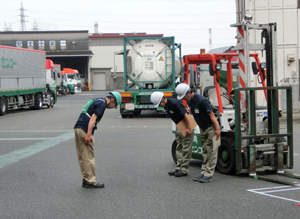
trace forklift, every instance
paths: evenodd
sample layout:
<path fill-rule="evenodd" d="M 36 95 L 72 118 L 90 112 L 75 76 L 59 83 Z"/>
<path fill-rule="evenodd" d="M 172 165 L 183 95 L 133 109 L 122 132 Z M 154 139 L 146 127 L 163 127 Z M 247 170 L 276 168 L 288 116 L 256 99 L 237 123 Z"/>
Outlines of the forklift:
<path fill-rule="evenodd" d="M 237 27 L 238 38 L 238 44 L 231 50 L 238 51 L 235 53 L 211 54 L 197 54 L 184 56 L 184 74 L 185 82 L 190 74 L 190 66 L 197 64 L 209 64 L 209 73 L 214 79 L 214 86 L 209 86 L 203 89 L 202 95 L 208 99 L 218 120 L 221 132 L 221 144 L 218 149 L 217 169 L 224 174 L 245 174 L 256 179 L 260 179 L 290 185 L 294 185 L 298 183 L 265 176 L 263 173 L 270 172 L 298 179 L 300 179 L 300 175 L 285 172 L 284 169 L 293 169 L 293 135 L 292 88 L 288 86 L 278 86 L 276 34 L 276 23 L 262 24 L 251 24 L 251 16 L 247 14 L 242 22 L 230 26 Z M 279 120 L 281 113 L 279 109 L 279 91 L 286 90 L 287 110 L 287 127 L 286 132 L 280 131 Z M 192 154 L 192 158 L 202 160 L 202 146 L 199 135 L 201 131 L 197 126 L 194 131 L 195 135 L 193 145 Z M 238 57 L 239 73 L 239 87 L 235 88 L 232 87 L 232 59 Z M 261 44 L 249 44 L 248 34 L 250 30 L 261 31 Z M 220 71 L 224 62 L 227 63 L 227 89 L 220 86 Z M 250 87 L 250 59 L 255 59 L 251 64 L 253 74 L 256 75 L 259 82 L 262 86 L 258 87 Z M 261 51 L 266 58 L 266 62 L 261 63 L 257 53 L 250 53 L 250 50 Z M 257 103 L 257 96 L 262 94 L 264 96 L 266 105 L 260 106 Z M 175 140 L 172 145 L 172 157 L 176 163 L 176 148 L 177 144 Z M 173 124 L 173 132 L 176 126 Z"/>

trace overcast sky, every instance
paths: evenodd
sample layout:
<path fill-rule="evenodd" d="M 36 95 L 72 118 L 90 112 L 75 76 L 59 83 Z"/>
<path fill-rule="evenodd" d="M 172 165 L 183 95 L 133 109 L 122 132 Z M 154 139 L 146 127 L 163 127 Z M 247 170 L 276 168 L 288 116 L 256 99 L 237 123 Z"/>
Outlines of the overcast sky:
<path fill-rule="evenodd" d="M 21 2 L 23 2 L 23 6 L 26 17 L 26 30 L 31 32 L 35 19 L 39 30 L 43 31 L 54 30 L 87 30 L 91 33 L 94 33 L 94 23 L 97 22 L 99 31 L 105 33 L 118 33 L 145 32 L 149 34 L 164 34 L 164 36 L 175 36 L 175 41 L 182 44 L 182 50 L 183 54 L 190 54 L 199 53 L 200 48 L 205 48 L 207 52 L 210 48 L 209 43 L 209 28 L 212 28 L 212 48 L 236 45 L 235 35 L 237 30 L 229 25 L 235 23 L 236 15 L 236 11 L 235 0 L 127 0 L 114 1 L 116 0 L 72 1 L 44 0 L 34 1 L 22 0 L 24 1 L 6 0 L 0 0 L 0 31 L 3 31 L 6 22 L 7 27 L 12 26 L 13 31 L 20 31 L 20 12 Z"/>

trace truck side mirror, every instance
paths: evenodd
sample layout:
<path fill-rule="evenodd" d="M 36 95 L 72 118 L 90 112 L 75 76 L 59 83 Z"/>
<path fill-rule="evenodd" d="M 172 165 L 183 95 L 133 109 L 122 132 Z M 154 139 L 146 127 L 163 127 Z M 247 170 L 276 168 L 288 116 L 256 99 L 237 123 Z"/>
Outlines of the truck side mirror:
<path fill-rule="evenodd" d="M 258 74 L 258 70 L 256 62 L 252 62 L 252 70 L 254 75 L 257 75 Z"/>
<path fill-rule="evenodd" d="M 60 78 L 60 73 L 57 73 L 57 77 Z"/>

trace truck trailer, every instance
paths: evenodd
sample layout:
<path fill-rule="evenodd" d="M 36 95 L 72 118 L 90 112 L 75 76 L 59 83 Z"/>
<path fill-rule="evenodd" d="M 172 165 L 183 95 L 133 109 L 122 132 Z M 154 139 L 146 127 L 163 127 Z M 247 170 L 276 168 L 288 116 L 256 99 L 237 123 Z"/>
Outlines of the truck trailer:
<path fill-rule="evenodd" d="M 4 46 L 0 46 L 1 67 L 0 68 L 0 115 L 2 116 L 6 114 L 7 110 L 29 107 L 36 109 L 40 109 L 45 105 L 49 107 L 53 107 L 56 101 L 56 95 L 52 88 L 48 77 L 48 82 L 46 75 L 46 52 L 42 51 L 11 47 Z"/>
<path fill-rule="evenodd" d="M 151 94 L 155 91 L 162 91 L 166 97 L 174 97 L 175 81 L 176 79 L 181 76 L 181 44 L 175 44 L 174 37 L 147 37 L 149 38 L 141 37 L 124 37 L 124 92 L 120 93 L 122 97 L 122 102 L 120 105 L 120 113 L 122 118 L 138 116 L 142 110 L 155 110 L 163 114 L 164 110 L 162 107 L 154 108 L 150 100 Z"/>

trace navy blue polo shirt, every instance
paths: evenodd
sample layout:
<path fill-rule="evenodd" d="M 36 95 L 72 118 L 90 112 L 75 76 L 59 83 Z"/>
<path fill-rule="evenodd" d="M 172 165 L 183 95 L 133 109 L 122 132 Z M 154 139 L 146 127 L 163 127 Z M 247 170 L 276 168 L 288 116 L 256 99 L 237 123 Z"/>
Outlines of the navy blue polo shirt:
<path fill-rule="evenodd" d="M 194 97 L 189 101 L 188 100 L 188 104 L 197 123 L 200 128 L 204 130 L 211 126 L 212 124 L 212 122 L 209 116 L 207 115 L 210 114 L 212 111 L 212 109 L 208 100 L 200 94 L 194 93 Z"/>
<path fill-rule="evenodd" d="M 178 100 L 171 98 L 166 98 L 167 100 L 166 106 L 164 108 L 167 112 L 167 113 L 174 123 L 177 124 L 182 120 L 184 119 L 184 116 L 187 112 L 184 106 Z"/>
<path fill-rule="evenodd" d="M 87 134 L 88 129 L 88 125 L 91 117 L 92 117 L 93 114 L 97 115 L 97 119 L 94 128 L 93 126 L 92 134 L 94 134 L 94 132 L 97 128 L 97 125 L 100 121 L 105 111 L 107 104 L 106 99 L 104 98 L 97 98 L 90 100 L 85 106 L 80 115 L 74 127 L 75 128 L 80 128 L 86 132 Z"/>

